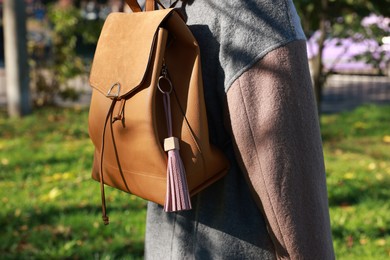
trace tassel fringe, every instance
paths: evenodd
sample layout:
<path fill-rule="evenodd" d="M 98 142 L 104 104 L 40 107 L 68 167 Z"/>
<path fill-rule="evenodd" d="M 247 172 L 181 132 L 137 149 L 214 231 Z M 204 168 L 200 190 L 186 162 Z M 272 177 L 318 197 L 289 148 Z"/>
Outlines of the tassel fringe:
<path fill-rule="evenodd" d="M 172 212 L 184 210 L 190 210 L 192 207 L 188 188 L 187 183 L 185 169 L 181 158 L 178 149 L 173 149 L 168 151 L 168 156 L 167 179 L 167 190 L 164 208 L 164 212 Z"/>

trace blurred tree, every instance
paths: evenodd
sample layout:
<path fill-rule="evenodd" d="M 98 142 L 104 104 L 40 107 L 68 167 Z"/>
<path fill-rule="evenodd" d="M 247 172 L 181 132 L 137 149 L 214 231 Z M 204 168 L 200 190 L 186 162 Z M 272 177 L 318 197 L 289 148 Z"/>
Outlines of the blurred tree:
<path fill-rule="evenodd" d="M 369 36 L 361 25 L 362 18 L 367 16 L 371 13 L 386 16 L 390 16 L 390 0 L 293 0 L 300 16 L 303 28 L 308 37 L 312 35 L 315 31 L 320 31 L 320 36 L 318 39 L 318 45 L 319 49 L 317 57 L 312 62 L 312 75 L 319 114 L 323 87 L 328 73 L 324 71 L 323 66 L 322 55 L 326 38 L 331 34 L 334 38 L 343 38 L 350 37 L 357 33 L 367 37 L 374 37 L 373 33 Z M 376 37 L 381 36 L 377 34 Z"/>
<path fill-rule="evenodd" d="M 47 15 L 50 26 L 51 37 L 50 56 L 46 59 L 35 59 L 30 60 L 32 70 L 31 74 L 35 96 L 34 97 L 34 103 L 36 106 L 55 105 L 55 97 L 60 96 L 64 98 L 77 99 L 78 95 L 75 90 L 67 85 L 68 79 L 73 78 L 84 72 L 84 64 L 81 58 L 77 56 L 76 52 L 77 32 L 79 29 L 79 24 L 81 17 L 80 12 L 73 4 L 73 0 L 61 0 L 56 3 L 49 4 Z M 30 48 L 30 52 L 35 50 Z"/>
<path fill-rule="evenodd" d="M 69 85 L 69 80 L 77 76 L 86 74 L 88 63 L 77 50 L 82 46 L 87 45 L 92 43 L 96 44 L 103 22 L 98 16 L 95 20 L 86 20 L 82 15 L 82 11 L 77 6 L 77 2 L 70 0 L 59 0 L 61 1 L 47 3 L 47 10 L 48 26 L 47 31 L 50 31 L 50 55 L 45 59 L 39 58 L 30 60 L 32 70 L 32 74 L 33 87 L 35 91 L 34 104 L 38 106 L 55 105 L 55 97 L 59 97 L 66 99 L 76 100 L 80 93 L 74 87 Z M 31 44 L 29 53 L 33 54 L 35 50 L 35 46 Z"/>
<path fill-rule="evenodd" d="M 26 35 L 26 23 L 25 4 L 24 0 L 4 0 L 3 5 L 4 33 L 5 49 L 5 65 L 6 75 L 7 95 L 8 113 L 10 117 L 18 117 L 27 114 L 31 111 L 29 85 L 29 78 L 27 58 Z"/>

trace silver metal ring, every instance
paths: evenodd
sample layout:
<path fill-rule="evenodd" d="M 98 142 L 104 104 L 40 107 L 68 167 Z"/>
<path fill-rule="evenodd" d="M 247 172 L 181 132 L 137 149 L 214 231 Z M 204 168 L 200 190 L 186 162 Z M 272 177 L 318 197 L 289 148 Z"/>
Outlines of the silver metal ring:
<path fill-rule="evenodd" d="M 170 79 L 164 76 L 160 76 L 158 79 L 158 81 L 157 86 L 160 92 L 164 94 L 167 94 L 165 93 L 170 94 L 172 92 L 173 88 L 171 81 L 169 80 Z M 160 81 L 163 79 L 164 79 L 169 83 L 169 87 L 170 87 L 168 91 L 164 91 L 161 87 L 160 85 Z"/>

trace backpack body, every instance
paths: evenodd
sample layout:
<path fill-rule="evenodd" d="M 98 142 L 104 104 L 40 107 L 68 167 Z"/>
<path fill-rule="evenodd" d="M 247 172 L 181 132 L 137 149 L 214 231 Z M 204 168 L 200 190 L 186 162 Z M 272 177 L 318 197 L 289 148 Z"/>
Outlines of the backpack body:
<path fill-rule="evenodd" d="M 167 116 L 164 109 L 163 94 L 159 90 L 163 66 L 171 83 L 171 121 L 173 136 L 178 138 L 180 146 L 179 152 L 184 166 L 190 195 L 194 195 L 226 174 L 229 165 L 222 152 L 210 144 L 205 104 L 204 99 L 199 47 L 191 32 L 178 12 L 173 9 L 165 9 L 153 11 L 130 13 L 113 13 L 108 16 L 103 27 L 97 46 L 90 74 L 90 84 L 93 89 L 89 115 L 89 134 L 95 148 L 92 177 L 101 183 L 103 205 L 104 203 L 104 184 L 108 185 L 164 206 L 167 187 L 167 154 L 164 150 L 164 139 L 168 137 Z"/>

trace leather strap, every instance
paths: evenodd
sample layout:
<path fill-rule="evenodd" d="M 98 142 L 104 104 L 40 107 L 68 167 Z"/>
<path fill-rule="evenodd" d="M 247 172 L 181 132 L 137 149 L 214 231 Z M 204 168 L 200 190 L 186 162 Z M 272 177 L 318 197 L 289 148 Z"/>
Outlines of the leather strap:
<path fill-rule="evenodd" d="M 100 170 L 99 174 L 100 180 L 101 198 L 102 202 L 102 218 L 105 225 L 109 225 L 109 218 L 107 215 L 105 195 L 104 182 L 104 169 L 103 164 L 104 160 L 104 156 L 105 140 L 107 124 L 109 123 L 110 126 L 111 138 L 115 154 L 118 168 L 122 179 L 127 190 L 130 194 L 130 190 L 125 179 L 124 175 L 119 158 L 118 150 L 117 147 L 114 135 L 113 124 L 118 120 L 122 121 L 122 125 L 124 125 L 123 118 L 124 108 L 125 104 L 125 100 L 121 100 L 120 108 L 119 112 L 117 116 L 113 117 L 114 108 L 118 100 L 114 99 L 112 102 L 107 114 L 104 125 L 102 137 L 101 155 L 100 162 Z"/>
<path fill-rule="evenodd" d="M 142 12 L 142 10 L 137 0 L 126 0 L 126 2 L 129 6 L 133 12 Z M 145 11 L 151 11 L 155 10 L 155 0 L 146 0 L 145 3 Z M 158 0 L 156 1 L 159 2 Z M 159 4 L 161 4 L 160 2 Z"/>
<path fill-rule="evenodd" d="M 145 3 L 145 11 L 151 11 L 155 10 L 155 1 L 153 0 L 146 0 Z"/>
<path fill-rule="evenodd" d="M 159 1 L 161 0 L 146 0 L 145 3 L 145 11 L 152 11 L 156 10 L 156 3 L 161 7 L 164 9 L 165 9 L 164 5 Z M 137 0 L 126 0 L 126 2 L 133 12 L 142 12 L 142 9 L 139 4 Z M 174 8 L 178 2 L 178 0 L 176 0 L 171 4 L 170 8 Z"/>
<path fill-rule="evenodd" d="M 126 2 L 133 12 L 142 12 L 142 10 L 140 6 L 137 1 L 138 0 L 126 0 Z"/>
<path fill-rule="evenodd" d="M 102 139 L 102 144 L 100 154 L 101 155 L 100 162 L 100 169 L 99 173 L 100 181 L 101 197 L 102 201 L 102 218 L 104 222 L 105 226 L 109 224 L 109 219 L 106 212 L 106 205 L 105 196 L 104 181 L 103 166 L 104 156 L 105 140 L 106 130 L 107 124 L 113 112 L 115 106 L 116 100 L 114 100 L 111 105 L 107 114 L 106 117 L 103 130 Z"/>

